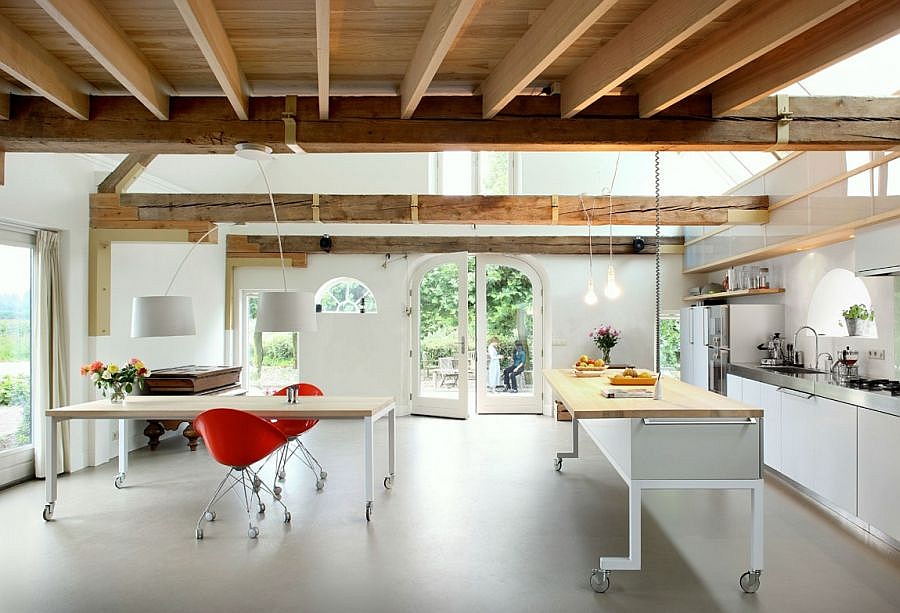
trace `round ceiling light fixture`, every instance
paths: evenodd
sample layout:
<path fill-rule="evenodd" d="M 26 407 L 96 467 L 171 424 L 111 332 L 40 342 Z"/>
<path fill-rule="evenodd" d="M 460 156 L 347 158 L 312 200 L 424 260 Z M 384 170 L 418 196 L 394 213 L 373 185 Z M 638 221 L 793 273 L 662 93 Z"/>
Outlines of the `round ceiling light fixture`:
<path fill-rule="evenodd" d="M 235 146 L 235 155 L 243 159 L 259 161 L 262 160 L 270 159 L 273 151 L 271 147 L 255 143 L 237 143 Z"/>

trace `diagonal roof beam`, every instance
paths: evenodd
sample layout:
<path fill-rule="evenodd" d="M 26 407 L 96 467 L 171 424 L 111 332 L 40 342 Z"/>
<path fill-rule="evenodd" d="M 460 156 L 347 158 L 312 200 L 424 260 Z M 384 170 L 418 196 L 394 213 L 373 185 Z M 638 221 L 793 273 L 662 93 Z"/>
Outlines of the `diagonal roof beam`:
<path fill-rule="evenodd" d="M 316 45 L 319 116 L 320 120 L 327 120 L 329 116 L 330 72 L 330 0 L 316 0 L 315 10 L 316 14 Z"/>
<path fill-rule="evenodd" d="M 698 0 L 686 3 L 682 0 L 659 0 L 571 73 L 561 84 L 561 116 L 569 119 L 599 98 L 610 93 L 613 89 L 648 66 L 737 4 L 740 0 Z"/>
<path fill-rule="evenodd" d="M 167 119 L 169 111 L 169 93 L 173 89 L 155 68 L 150 64 L 121 30 L 99 6 L 90 0 L 34 0 L 51 17 L 134 96 L 159 119 Z"/>
<path fill-rule="evenodd" d="M 150 153 L 142 153 L 140 154 L 129 154 L 98 186 L 98 193 L 121 193 L 128 189 L 130 185 L 134 183 L 156 157 L 156 154 Z"/>
<path fill-rule="evenodd" d="M 421 99 L 465 22 L 477 0 L 438 0 L 431 14 L 400 87 L 401 101 L 401 118 L 408 119 L 412 116 Z"/>
<path fill-rule="evenodd" d="M 857 0 L 760 0 L 747 12 L 678 61 L 667 64 L 636 85 L 640 97 L 639 112 L 641 117 L 650 117 L 752 61 L 853 4 Z"/>
<path fill-rule="evenodd" d="M 217 13 L 212 0 L 173 0 L 187 26 L 239 119 L 246 121 L 249 117 L 249 87 L 226 32 Z"/>
<path fill-rule="evenodd" d="M 483 118 L 492 118 L 554 61 L 592 25 L 615 4 L 617 0 L 555 0 L 540 16 L 513 48 L 497 65 L 480 87 L 483 98 Z"/>
<path fill-rule="evenodd" d="M 0 15 L 0 68 L 58 106 L 79 119 L 85 120 L 89 119 L 90 98 L 88 94 L 94 87 L 48 52 L 29 36 L 4 17 Z M 6 94 L 6 112 L 9 112 L 8 103 L 10 95 Z"/>
<path fill-rule="evenodd" d="M 878 2 L 861 2 L 836 15 L 715 83 L 711 88 L 713 115 L 718 116 L 727 115 L 782 89 L 818 71 L 880 42 L 900 32 L 900 0 L 885 0 Z"/>

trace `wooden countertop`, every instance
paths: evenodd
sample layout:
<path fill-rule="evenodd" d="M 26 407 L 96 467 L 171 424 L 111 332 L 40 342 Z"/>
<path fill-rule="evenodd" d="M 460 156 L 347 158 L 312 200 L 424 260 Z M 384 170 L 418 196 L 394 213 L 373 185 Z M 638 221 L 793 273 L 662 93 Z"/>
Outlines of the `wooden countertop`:
<path fill-rule="evenodd" d="M 45 414 L 50 417 L 88 419 L 174 419 L 191 420 L 205 410 L 220 407 L 234 408 L 271 418 L 358 418 L 374 416 L 394 405 L 394 398 L 387 397 L 300 396 L 297 404 L 288 404 L 284 396 L 145 396 L 129 396 L 124 404 L 113 404 L 105 399 L 47 410 Z"/>
<path fill-rule="evenodd" d="M 571 369 L 549 369 L 543 371 L 545 377 L 565 405 L 567 410 L 577 419 L 667 417 L 671 418 L 692 417 L 763 417 L 763 410 L 665 376 L 662 381 L 662 399 L 644 398 L 606 398 L 601 395 L 602 389 L 611 385 L 607 377 L 576 377 Z"/>

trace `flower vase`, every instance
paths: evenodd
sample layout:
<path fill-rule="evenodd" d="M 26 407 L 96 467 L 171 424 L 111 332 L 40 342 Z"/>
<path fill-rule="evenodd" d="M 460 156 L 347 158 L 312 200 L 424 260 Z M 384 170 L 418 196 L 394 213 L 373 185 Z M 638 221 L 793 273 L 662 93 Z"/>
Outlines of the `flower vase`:
<path fill-rule="evenodd" d="M 125 401 L 126 395 L 126 383 L 112 383 L 109 387 L 109 400 L 111 404 L 121 404 Z"/>
<path fill-rule="evenodd" d="M 611 348 L 607 348 L 603 347 L 605 348 L 600 348 L 601 353 L 601 357 L 603 360 L 605 364 L 609 364 L 610 360 L 610 356 Z"/>

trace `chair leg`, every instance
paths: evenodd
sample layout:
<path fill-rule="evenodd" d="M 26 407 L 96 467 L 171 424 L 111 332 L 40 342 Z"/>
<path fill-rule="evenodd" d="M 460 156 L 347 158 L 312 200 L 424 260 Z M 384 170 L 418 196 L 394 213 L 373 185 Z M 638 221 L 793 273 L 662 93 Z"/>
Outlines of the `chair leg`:
<path fill-rule="evenodd" d="M 324 488 L 327 473 L 315 457 L 309 451 L 302 442 L 299 437 L 294 437 L 289 440 L 288 446 L 290 449 L 285 452 L 284 456 L 280 458 L 281 462 L 278 474 L 278 478 L 283 481 L 286 476 L 286 465 L 288 460 L 293 457 L 298 457 L 313 473 L 316 480 L 316 487 L 319 491 Z"/>
<path fill-rule="evenodd" d="M 272 491 L 265 483 L 260 480 L 258 474 L 249 467 L 239 468 L 232 467 L 219 484 L 212 497 L 198 520 L 196 530 L 196 536 L 198 540 L 203 539 L 203 521 L 210 522 L 216 520 L 216 514 L 213 508 L 232 489 L 240 501 L 248 516 L 248 537 L 255 538 L 259 535 L 259 529 L 253 523 L 253 518 L 250 508 L 255 495 L 257 501 L 259 514 L 265 513 L 265 506 L 259 495 L 259 490 L 263 489 L 274 497 L 276 502 L 282 506 L 284 513 L 284 522 L 288 524 L 291 520 L 291 515 L 286 506 Z"/>

